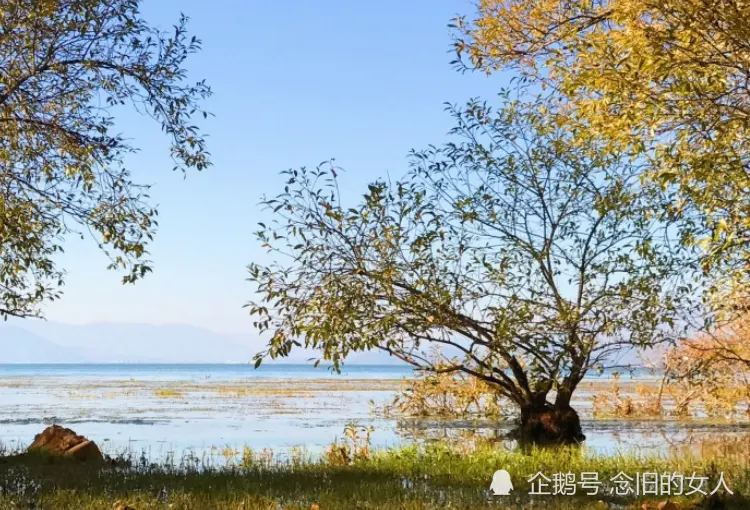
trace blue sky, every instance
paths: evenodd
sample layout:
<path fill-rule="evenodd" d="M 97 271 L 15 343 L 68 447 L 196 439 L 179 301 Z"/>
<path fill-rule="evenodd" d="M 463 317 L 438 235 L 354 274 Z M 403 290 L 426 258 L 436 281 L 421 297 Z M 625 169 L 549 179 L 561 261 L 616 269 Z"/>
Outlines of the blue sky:
<path fill-rule="evenodd" d="M 207 78 L 215 93 L 206 106 L 216 115 L 205 124 L 214 166 L 205 173 L 173 174 L 166 141 L 151 120 L 131 112 L 118 120 L 118 128 L 142 150 L 127 161 L 137 181 L 153 184 L 152 199 L 160 209 L 160 229 L 150 251 L 156 272 L 135 286 L 121 286 L 119 273 L 106 270 L 107 260 L 90 241 L 71 240 L 59 262 L 68 272 L 64 297 L 44 307 L 47 319 L 71 324 L 103 321 L 192 324 L 223 332 L 252 334 L 252 322 L 242 307 L 252 296 L 252 286 L 245 281 L 247 263 L 267 257 L 252 235 L 262 214 L 257 204 L 262 194 L 276 194 L 283 186 L 277 172 L 292 167 L 311 166 L 333 157 L 344 168 L 343 191 L 360 194 L 367 182 L 384 175 L 399 176 L 407 169 L 407 151 L 445 142 L 453 122 L 443 110 L 443 102 L 460 102 L 475 96 L 491 99 L 508 81 L 501 75 L 459 74 L 449 65 L 451 37 L 446 24 L 457 14 L 472 14 L 471 2 L 460 0 L 385 0 L 369 2 L 334 0 L 244 1 L 144 0 L 143 15 L 151 22 L 168 29 L 182 11 L 191 17 L 190 30 L 203 40 L 204 50 L 188 63 L 192 79 Z"/>

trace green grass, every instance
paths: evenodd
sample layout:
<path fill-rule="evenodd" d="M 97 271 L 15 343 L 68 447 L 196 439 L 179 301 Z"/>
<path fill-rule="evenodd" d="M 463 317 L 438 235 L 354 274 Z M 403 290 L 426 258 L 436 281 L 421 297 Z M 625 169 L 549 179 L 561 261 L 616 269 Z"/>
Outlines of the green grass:
<path fill-rule="evenodd" d="M 129 467 L 115 466 L 97 469 L 78 463 L 40 457 L 7 457 L 0 459 L 0 509 L 111 509 L 118 500 L 138 510 L 147 509 L 310 509 L 316 503 L 320 509 L 442 509 L 509 508 L 580 510 L 611 508 L 639 508 L 643 500 L 656 498 L 614 498 L 599 496 L 545 496 L 530 500 L 527 477 L 539 471 L 551 477 L 553 473 L 597 472 L 603 482 L 621 471 L 632 475 L 648 471 L 707 474 L 714 478 L 722 470 L 736 497 L 723 501 L 727 509 L 750 508 L 750 503 L 738 494 L 750 494 L 750 471 L 745 458 L 728 455 L 710 462 L 689 458 L 671 459 L 628 456 L 600 457 L 590 455 L 580 449 L 539 449 L 528 452 L 511 452 L 489 445 L 462 451 L 442 444 L 425 448 L 411 447 L 374 452 L 369 458 L 345 465 L 336 465 L 301 454 L 290 456 L 288 461 L 272 460 L 269 452 L 240 451 L 229 467 L 213 468 L 188 459 L 178 464 L 151 465 L 144 460 Z M 488 499 L 488 487 L 496 469 L 508 469 L 515 485 L 512 497 Z M 705 498 L 677 499 L 682 508 L 707 508 Z"/>

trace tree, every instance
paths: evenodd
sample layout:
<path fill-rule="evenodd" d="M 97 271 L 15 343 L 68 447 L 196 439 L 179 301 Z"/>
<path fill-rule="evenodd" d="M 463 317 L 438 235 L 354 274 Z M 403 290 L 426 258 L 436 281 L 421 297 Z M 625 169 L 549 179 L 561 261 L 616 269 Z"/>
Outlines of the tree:
<path fill-rule="evenodd" d="M 691 407 L 698 407 L 705 416 L 734 418 L 739 411 L 738 406 L 747 400 L 750 390 L 748 369 L 749 365 L 731 357 L 724 349 L 735 341 L 731 336 L 737 330 L 723 332 L 716 335 L 702 335 L 685 339 L 667 351 L 662 364 L 662 377 L 658 397 L 660 401 L 666 393 L 674 404 L 673 412 L 676 416 L 685 417 L 696 411 Z"/>
<path fill-rule="evenodd" d="M 475 20 L 457 19 L 455 25 L 459 67 L 491 72 L 508 68 L 552 91 L 563 122 L 582 137 L 601 137 L 612 151 L 625 151 L 648 158 L 651 164 L 644 176 L 660 186 L 674 186 L 679 192 L 670 208 L 684 216 L 685 241 L 704 244 L 704 270 L 715 269 L 718 275 L 734 269 L 741 276 L 750 262 L 750 53 L 750 3 L 738 0 L 545 0 L 530 2 L 523 0 L 481 0 Z"/>
<path fill-rule="evenodd" d="M 748 415 L 747 399 L 750 394 L 749 365 L 728 355 L 712 337 L 702 334 L 685 338 L 667 348 L 658 358 L 644 361 L 644 365 L 659 381 L 652 380 L 642 384 L 634 384 L 630 388 L 620 385 L 620 377 L 615 377 L 610 390 L 599 392 L 592 396 L 593 411 L 594 417 L 658 418 L 675 417 L 682 419 L 695 417 L 727 419 L 737 419 L 741 414 Z"/>
<path fill-rule="evenodd" d="M 156 210 L 148 203 L 147 187 L 133 182 L 122 160 L 137 148 L 115 130 L 113 114 L 119 108 L 130 107 L 156 120 L 171 141 L 170 150 L 177 169 L 204 169 L 210 164 L 204 138 L 192 121 L 196 115 L 207 117 L 199 103 L 211 93 L 204 81 L 188 83 L 184 63 L 189 56 L 200 49 L 200 41 L 186 33 L 187 18 L 181 17 L 171 33 L 160 32 L 139 17 L 139 0 L 7 0 L 0 10 L 0 317 L 39 315 L 38 305 L 45 300 L 58 297 L 64 271 L 54 266 L 54 255 L 61 250 L 66 235 L 88 232 L 111 259 L 111 267 L 125 270 L 124 282 L 133 282 L 152 269 L 145 249 L 154 232 Z"/>
<path fill-rule="evenodd" d="M 412 154 L 412 169 L 403 180 L 373 182 L 358 205 L 348 206 L 338 189 L 338 170 L 332 165 L 284 172 L 288 178 L 284 193 L 263 201 L 275 214 L 273 223 L 260 225 L 259 240 L 278 259 L 269 265 L 251 264 L 249 280 L 255 284 L 259 298 L 248 305 L 260 331 L 271 333 L 268 349 L 257 356 L 257 364 L 265 357 L 287 356 L 296 345 L 322 350 L 322 358 L 338 366 L 351 351 L 380 349 L 418 368 L 437 373 L 461 372 L 485 381 L 520 408 L 520 437 L 536 440 L 581 440 L 579 417 L 569 404 L 576 388 L 588 370 L 615 365 L 621 350 L 670 342 L 679 328 L 678 314 L 689 309 L 690 269 L 670 243 L 670 230 L 653 213 L 662 197 L 639 186 L 639 167 L 626 159 L 574 141 L 567 131 L 548 121 L 541 104 L 526 105 L 508 97 L 499 111 L 473 100 L 464 109 L 450 108 L 458 124 L 452 132 L 458 141 Z M 431 362 L 429 347 L 442 346 L 448 355 L 439 365 Z"/>

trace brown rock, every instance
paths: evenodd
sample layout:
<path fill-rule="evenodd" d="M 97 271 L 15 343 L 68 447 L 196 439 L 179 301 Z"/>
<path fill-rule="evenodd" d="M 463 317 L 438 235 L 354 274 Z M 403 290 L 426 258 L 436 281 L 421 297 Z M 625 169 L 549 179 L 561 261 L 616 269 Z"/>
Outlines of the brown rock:
<path fill-rule="evenodd" d="M 96 444 L 92 440 L 87 440 L 71 448 L 65 452 L 65 455 L 84 461 L 93 461 L 98 462 L 104 460 L 102 455 Z"/>
<path fill-rule="evenodd" d="M 114 503 L 113 510 L 134 510 L 136 509 L 118 500 Z"/>
<path fill-rule="evenodd" d="M 104 458 L 96 444 L 82 436 L 78 435 L 72 430 L 57 425 L 53 425 L 44 430 L 43 432 L 35 436 L 34 440 L 27 450 L 27 452 L 43 453 L 48 455 L 57 456 L 67 456 L 83 461 L 95 463 L 104 463 Z"/>
<path fill-rule="evenodd" d="M 667 501 L 663 501 L 658 504 L 657 509 L 660 510 L 679 510 L 679 509 L 674 503 Z"/>

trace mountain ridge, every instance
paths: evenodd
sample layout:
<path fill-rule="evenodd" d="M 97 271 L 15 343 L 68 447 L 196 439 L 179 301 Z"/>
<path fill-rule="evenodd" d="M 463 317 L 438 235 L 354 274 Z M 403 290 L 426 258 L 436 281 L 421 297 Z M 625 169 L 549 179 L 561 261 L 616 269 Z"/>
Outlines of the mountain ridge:
<path fill-rule="evenodd" d="M 265 342 L 257 336 L 237 334 L 219 333 L 203 327 L 180 323 L 162 324 L 106 322 L 96 322 L 85 324 L 70 324 L 31 319 L 0 323 L 0 343 L 3 349 L 0 359 L 0 363 L 250 363 L 254 355 L 265 347 Z M 352 354 L 347 360 L 347 364 L 394 364 L 394 360 L 376 351 Z M 273 361 L 283 363 L 308 364 L 316 353 L 310 350 L 300 349 L 286 359 Z"/>

